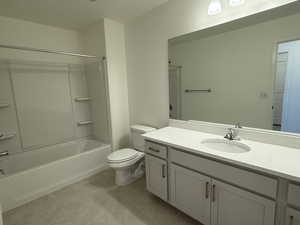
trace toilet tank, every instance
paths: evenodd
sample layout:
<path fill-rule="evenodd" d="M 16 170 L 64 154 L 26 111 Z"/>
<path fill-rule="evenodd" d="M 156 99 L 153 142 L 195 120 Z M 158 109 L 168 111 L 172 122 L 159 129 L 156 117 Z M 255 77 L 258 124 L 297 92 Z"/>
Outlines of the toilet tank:
<path fill-rule="evenodd" d="M 132 125 L 131 128 L 132 140 L 133 144 L 133 148 L 140 151 L 144 151 L 145 150 L 144 143 L 144 138 L 141 136 L 144 134 L 155 130 L 157 129 L 152 127 L 141 125 Z"/>

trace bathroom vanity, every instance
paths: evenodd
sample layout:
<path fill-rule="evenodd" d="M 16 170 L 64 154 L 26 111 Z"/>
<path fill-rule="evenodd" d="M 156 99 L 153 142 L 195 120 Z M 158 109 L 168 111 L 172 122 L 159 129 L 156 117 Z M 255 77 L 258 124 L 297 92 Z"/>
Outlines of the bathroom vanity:
<path fill-rule="evenodd" d="M 154 194 L 205 225 L 295 225 L 300 224 L 300 168 L 299 164 L 300 150 L 286 147 L 241 139 L 240 141 L 226 142 L 223 136 L 191 130 L 173 127 L 167 127 L 144 135 L 146 142 L 146 169 L 147 189 Z M 236 148 L 237 150 L 227 150 Z"/>

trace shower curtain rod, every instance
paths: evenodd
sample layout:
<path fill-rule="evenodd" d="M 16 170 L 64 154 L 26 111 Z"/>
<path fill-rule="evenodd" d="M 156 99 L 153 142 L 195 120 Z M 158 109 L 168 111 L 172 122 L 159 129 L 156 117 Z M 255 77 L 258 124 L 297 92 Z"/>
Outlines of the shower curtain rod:
<path fill-rule="evenodd" d="M 94 58 L 101 59 L 103 58 L 91 55 L 80 54 L 67 52 L 61 51 L 51 50 L 43 49 L 33 48 L 21 46 L 8 45 L 4 45 L 0 44 L 0 48 L 14 49 L 19 50 L 29 51 L 40 52 L 47 53 L 58 54 L 72 56 L 81 57 L 90 58 Z"/>

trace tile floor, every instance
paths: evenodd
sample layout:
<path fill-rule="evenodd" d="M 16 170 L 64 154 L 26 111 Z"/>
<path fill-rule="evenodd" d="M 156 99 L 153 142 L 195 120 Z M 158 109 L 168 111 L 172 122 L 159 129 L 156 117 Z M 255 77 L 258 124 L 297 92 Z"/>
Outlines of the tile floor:
<path fill-rule="evenodd" d="M 146 191 L 145 183 L 145 179 L 141 179 L 134 183 L 123 187 L 118 187 L 114 185 L 113 170 L 106 170 L 92 177 L 36 200 L 25 205 L 10 211 L 4 214 L 4 225 L 202 225 L 192 219 Z"/>

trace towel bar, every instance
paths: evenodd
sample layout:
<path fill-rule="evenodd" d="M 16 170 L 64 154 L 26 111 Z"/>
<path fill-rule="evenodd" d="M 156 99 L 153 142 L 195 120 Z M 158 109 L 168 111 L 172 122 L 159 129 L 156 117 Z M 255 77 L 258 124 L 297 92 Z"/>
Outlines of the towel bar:
<path fill-rule="evenodd" d="M 9 107 L 9 103 L 0 103 L 0 108 L 5 108 Z"/>
<path fill-rule="evenodd" d="M 212 89 L 186 89 L 185 92 L 188 93 L 204 92 L 208 92 L 208 93 L 212 92 Z"/>
<path fill-rule="evenodd" d="M 0 141 L 2 141 L 13 138 L 14 136 L 15 138 L 15 134 L 1 134 L 0 132 Z"/>
<path fill-rule="evenodd" d="M 79 126 L 92 124 L 94 122 L 90 121 L 80 121 L 76 123 L 78 124 L 77 125 Z"/>
<path fill-rule="evenodd" d="M 92 99 L 89 97 L 79 97 L 75 98 L 75 101 L 79 102 L 84 101 L 89 101 Z"/>

